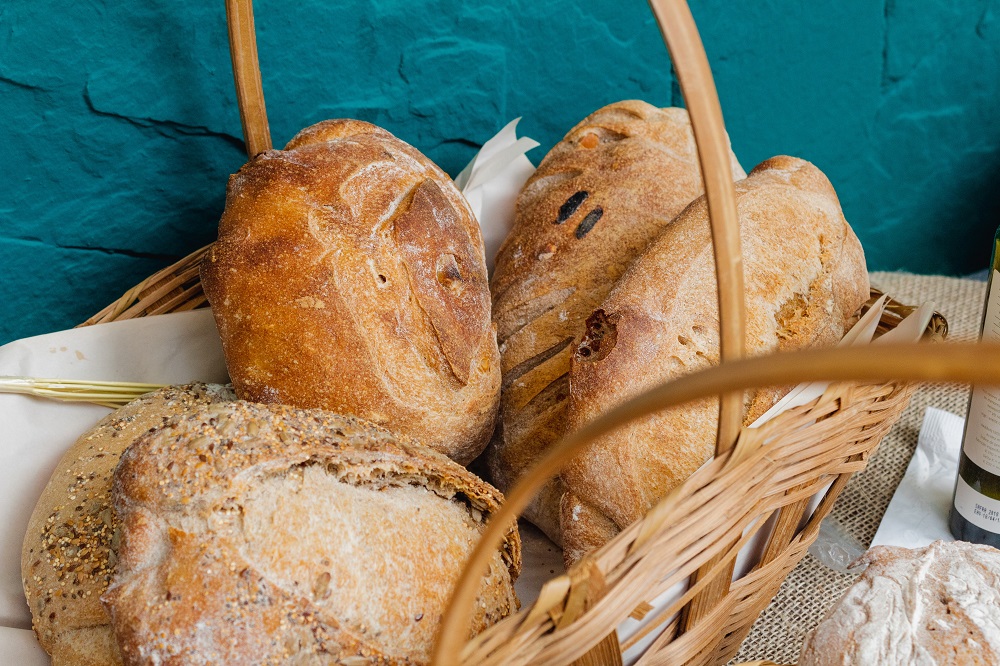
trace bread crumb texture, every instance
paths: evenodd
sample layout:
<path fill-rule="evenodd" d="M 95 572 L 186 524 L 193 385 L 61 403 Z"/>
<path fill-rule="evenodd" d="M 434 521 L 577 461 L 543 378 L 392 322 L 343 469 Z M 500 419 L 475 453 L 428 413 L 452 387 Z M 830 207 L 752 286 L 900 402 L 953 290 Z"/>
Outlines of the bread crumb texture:
<path fill-rule="evenodd" d="M 487 519 L 502 501 L 499 492 L 444 456 L 363 421 L 320 411 L 237 401 L 175 418 L 128 449 L 114 477 L 113 499 L 124 529 L 116 581 L 104 596 L 125 663 L 193 663 L 426 664 L 450 592 Z M 520 570 L 520 543 L 513 524 L 502 547 L 492 559 L 470 622 L 477 633 L 518 608 L 512 585 Z"/>

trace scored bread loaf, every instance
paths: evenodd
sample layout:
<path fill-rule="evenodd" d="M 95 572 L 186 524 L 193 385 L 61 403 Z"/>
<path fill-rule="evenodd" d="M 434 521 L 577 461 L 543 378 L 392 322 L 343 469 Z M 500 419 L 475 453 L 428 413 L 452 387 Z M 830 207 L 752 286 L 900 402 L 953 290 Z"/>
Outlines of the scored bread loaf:
<path fill-rule="evenodd" d="M 677 108 L 660 109 L 638 100 L 614 103 L 588 116 L 548 153 L 517 199 L 515 225 L 498 253 L 491 285 L 503 373 L 500 426 L 488 449 L 487 462 L 492 481 L 506 493 L 522 475 L 564 432 L 570 358 L 582 335 L 584 319 L 598 306 L 627 266 L 688 203 L 703 192 L 696 146 L 687 111 Z M 562 491 L 559 481 L 554 479 L 538 494 L 524 515 L 559 543 L 559 503 Z M 746 177 L 735 158 L 731 155 L 733 179 Z"/>
<path fill-rule="evenodd" d="M 127 449 L 114 476 L 113 499 L 123 533 L 116 579 L 104 596 L 125 664 L 180 663 L 425 664 L 452 589 L 487 520 L 503 500 L 499 492 L 441 454 L 396 437 L 373 424 L 327 412 L 236 401 L 176 417 Z M 517 609 L 513 583 L 520 571 L 520 541 L 513 522 L 483 581 L 470 626 L 478 632 Z"/>
<path fill-rule="evenodd" d="M 746 179 L 735 184 L 745 282 L 746 350 L 749 355 L 837 343 L 870 293 L 862 246 L 843 216 L 834 188 L 820 170 L 806 161 L 790 157 L 774 157 L 755 168 Z M 575 349 L 570 371 L 569 428 L 576 428 L 655 385 L 719 362 L 718 310 L 714 256 L 706 202 L 703 196 L 688 206 L 630 267 L 598 309 L 587 319 L 585 337 Z M 718 399 L 706 399 L 643 418 L 602 438 L 568 465 L 561 476 L 566 487 L 561 511 L 565 557 L 571 562 L 610 539 L 622 528 L 635 521 L 712 455 L 717 431 Z M 775 390 L 747 392 L 745 417 L 751 422 L 779 397 Z"/>
<path fill-rule="evenodd" d="M 482 452 L 493 430 L 499 396 L 500 372 L 481 233 L 470 207 L 445 173 L 415 149 L 374 124 L 351 120 L 332 120 L 302 130 L 284 149 L 262 152 L 230 179 L 218 239 L 201 265 L 201 278 L 221 335 L 228 368 L 238 397 L 249 400 L 325 409 L 355 415 L 410 436 L 464 464 Z"/>
<path fill-rule="evenodd" d="M 51 655 L 53 666 L 105 666 L 121 663 L 111 630 L 109 616 L 99 600 L 109 583 L 117 560 L 118 531 L 111 505 L 111 478 L 122 452 L 139 437 L 168 418 L 200 406 L 234 400 L 235 396 L 227 386 L 196 384 L 167 387 L 145 395 L 111 413 L 78 439 L 63 455 L 35 506 L 23 541 L 21 565 L 23 587 L 32 616 L 32 624 L 40 644 Z"/>
<path fill-rule="evenodd" d="M 992 665 L 1000 663 L 1000 550 L 988 546 L 959 542 L 936 541 L 924 548 L 911 549 L 885 546 L 873 547 L 858 561 L 868 567 L 807 637 L 798 664 L 802 666 L 828 666 L 852 664 L 955 666 Z"/>

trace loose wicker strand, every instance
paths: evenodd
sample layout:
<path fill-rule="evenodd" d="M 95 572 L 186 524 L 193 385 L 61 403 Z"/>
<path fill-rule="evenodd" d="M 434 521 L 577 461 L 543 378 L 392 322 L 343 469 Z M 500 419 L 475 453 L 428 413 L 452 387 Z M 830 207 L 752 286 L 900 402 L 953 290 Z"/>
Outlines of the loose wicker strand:
<path fill-rule="evenodd" d="M 166 312 L 181 311 L 197 307 L 205 302 L 198 275 L 198 267 L 210 246 L 206 246 L 196 251 L 177 262 L 157 272 L 128 291 L 120 298 L 78 326 L 82 326 L 117 321 Z M 176 292 L 184 294 L 185 301 L 180 302 L 176 301 Z M 163 289 L 163 285 L 170 285 L 170 289 Z"/>
<path fill-rule="evenodd" d="M 957 345 L 895 344 L 878 347 L 821 349 L 782 353 L 725 363 L 658 386 L 603 415 L 561 440 L 517 484 L 498 513 L 492 517 L 459 578 L 441 625 L 434 652 L 434 663 L 443 666 L 456 665 L 468 628 L 468 618 L 489 559 L 499 546 L 511 521 L 519 515 L 540 487 L 597 438 L 642 416 L 694 400 L 753 387 L 796 384 L 802 381 L 882 381 L 887 376 L 910 382 L 926 381 L 1000 384 L 1000 344 Z M 786 480 L 788 489 L 799 485 L 805 480 L 798 477 Z M 849 471 L 853 467 L 842 465 L 836 473 Z M 593 637 L 595 643 L 605 638 L 603 633 Z M 631 612 L 634 602 L 623 616 Z"/>
<path fill-rule="evenodd" d="M 271 149 L 272 145 L 267 117 L 258 58 L 252 0 L 225 0 L 231 57 L 241 122 L 248 156 L 252 158 L 263 151 Z"/>

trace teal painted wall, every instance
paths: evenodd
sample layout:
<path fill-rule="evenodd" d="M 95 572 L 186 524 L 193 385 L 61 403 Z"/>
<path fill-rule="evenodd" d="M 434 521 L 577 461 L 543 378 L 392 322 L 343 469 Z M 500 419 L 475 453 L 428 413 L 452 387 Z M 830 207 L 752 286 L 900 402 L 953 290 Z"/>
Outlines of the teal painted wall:
<path fill-rule="evenodd" d="M 228 177 L 244 160 L 229 61 L 222 0 L 148 0 L 143 2 L 8 0 L 0 8 L 0 109 L 3 155 L 0 164 L 0 342 L 74 325 L 102 307 L 146 275 L 212 240 Z M 821 3 L 805 0 L 691 0 L 709 54 L 734 148 L 746 169 L 774 154 L 787 153 L 810 159 L 828 173 L 867 252 L 870 267 L 963 275 L 983 268 L 999 217 L 1000 147 L 1000 9 L 996 0 L 849 0 Z M 606 103 L 635 96 L 663 106 L 680 102 L 662 40 L 642 0 L 518 0 L 487 4 L 454 0 L 257 1 L 256 13 L 265 92 L 274 142 L 282 145 L 300 128 L 324 118 L 352 116 L 380 123 L 455 174 L 479 145 L 510 118 L 524 116 L 520 130 L 543 143 L 532 155 L 536 162 L 577 120 Z"/>

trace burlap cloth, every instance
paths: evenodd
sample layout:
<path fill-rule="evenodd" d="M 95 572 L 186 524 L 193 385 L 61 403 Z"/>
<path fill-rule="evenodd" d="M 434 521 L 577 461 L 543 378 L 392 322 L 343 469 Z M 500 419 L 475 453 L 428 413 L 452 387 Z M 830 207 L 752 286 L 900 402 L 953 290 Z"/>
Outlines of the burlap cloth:
<path fill-rule="evenodd" d="M 916 447 L 917 437 L 926 407 L 930 405 L 964 416 L 969 390 L 964 386 L 929 384 L 921 387 L 915 394 L 900 420 L 886 437 L 864 471 L 854 475 L 831 513 L 844 529 L 866 547 L 871 543 L 883 515 Z M 795 664 L 806 633 L 816 626 L 827 610 L 854 581 L 857 575 L 833 571 L 808 555 L 791 573 L 770 605 L 759 617 L 733 662 L 767 659 L 782 664 Z M 986 283 L 972 280 L 935 276 L 921 276 L 899 273 L 872 273 L 870 282 L 897 300 L 909 304 L 931 301 L 949 322 L 949 341 L 974 341 L 978 334 Z"/>

